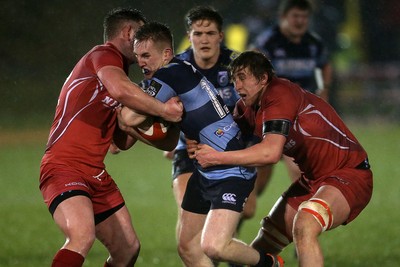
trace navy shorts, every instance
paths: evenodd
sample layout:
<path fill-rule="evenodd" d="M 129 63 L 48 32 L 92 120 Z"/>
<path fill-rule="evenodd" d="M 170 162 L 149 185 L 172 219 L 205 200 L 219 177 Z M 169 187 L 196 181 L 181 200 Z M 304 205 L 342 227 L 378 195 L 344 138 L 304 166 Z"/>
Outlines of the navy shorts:
<path fill-rule="evenodd" d="M 182 208 L 187 211 L 200 214 L 207 214 L 212 209 L 226 209 L 241 212 L 249 195 L 254 188 L 255 176 L 252 179 L 248 180 L 238 177 L 234 177 L 218 180 L 211 180 L 204 177 L 196 170 L 195 170 L 189 180 L 182 203 Z"/>
<path fill-rule="evenodd" d="M 195 169 L 195 167 L 192 159 L 189 158 L 186 148 L 182 150 L 175 150 L 174 155 L 172 163 L 172 178 L 175 179 L 180 175 L 186 173 L 193 173 Z"/>

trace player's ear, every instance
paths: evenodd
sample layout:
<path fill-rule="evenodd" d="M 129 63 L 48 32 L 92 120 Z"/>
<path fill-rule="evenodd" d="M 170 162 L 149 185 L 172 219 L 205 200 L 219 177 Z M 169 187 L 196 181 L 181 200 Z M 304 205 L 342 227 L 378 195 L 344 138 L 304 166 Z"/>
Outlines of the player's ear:
<path fill-rule="evenodd" d="M 260 83 L 264 86 L 268 84 L 268 77 L 269 79 L 268 73 L 264 73 L 261 78 L 260 81 Z"/>
<path fill-rule="evenodd" d="M 225 32 L 221 31 L 220 30 L 219 35 L 220 42 L 222 42 L 224 38 L 224 33 Z"/>
<path fill-rule="evenodd" d="M 135 34 L 135 30 L 134 29 L 130 24 L 126 24 L 122 29 L 122 34 L 123 38 L 129 40 L 131 42 L 133 42 Z"/>
<path fill-rule="evenodd" d="M 163 52 L 163 56 L 166 58 L 168 58 L 174 55 L 173 54 L 172 48 L 165 48 Z"/>

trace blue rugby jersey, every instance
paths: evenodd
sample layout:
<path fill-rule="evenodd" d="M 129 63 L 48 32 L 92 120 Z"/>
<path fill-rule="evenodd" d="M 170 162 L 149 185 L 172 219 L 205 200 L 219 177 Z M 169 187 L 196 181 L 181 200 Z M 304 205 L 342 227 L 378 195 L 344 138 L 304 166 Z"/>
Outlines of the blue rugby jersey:
<path fill-rule="evenodd" d="M 240 54 L 235 51 L 231 50 L 224 46 L 220 46 L 220 54 L 217 62 L 212 68 L 208 69 L 201 69 L 196 63 L 194 57 L 193 49 L 190 47 L 180 54 L 176 55 L 177 58 L 189 62 L 207 78 L 214 86 L 217 90 L 223 101 L 227 106 L 232 113 L 236 103 L 240 98 L 235 89 L 233 84 L 230 79 L 228 69 L 230 62 Z M 176 149 L 181 150 L 186 149 L 186 144 L 185 140 L 184 135 L 181 134 Z"/>
<path fill-rule="evenodd" d="M 176 56 L 179 59 L 190 62 L 193 66 L 203 74 L 214 86 L 218 91 L 224 102 L 232 113 L 236 103 L 240 98 L 235 89 L 233 84 L 230 79 L 228 69 L 228 67 L 231 61 L 236 58 L 239 54 L 238 52 L 231 50 L 224 46 L 220 46 L 220 54 L 217 62 L 212 68 L 208 69 L 201 69 L 196 63 L 194 58 L 193 49 L 189 48 Z"/>
<path fill-rule="evenodd" d="M 257 36 L 252 46 L 266 54 L 271 61 L 276 73 L 279 77 L 289 79 L 289 80 L 298 84 L 303 88 L 313 93 L 318 89 L 317 86 L 314 72 L 316 68 L 321 68 L 328 63 L 328 52 L 321 40 L 317 35 L 311 32 L 306 32 L 300 43 L 296 44 L 289 41 L 281 32 L 278 25 L 275 25 Z"/>
<path fill-rule="evenodd" d="M 180 126 L 181 131 L 189 138 L 210 146 L 219 151 L 239 150 L 245 148 L 245 144 L 241 138 L 241 133 L 239 127 L 234 121 L 232 116 L 216 89 L 210 81 L 192 65 L 188 62 L 174 58 L 170 63 L 157 71 L 151 80 L 149 86 L 146 90 L 149 94 L 164 102 L 174 96 L 179 96 L 183 104 L 185 112 L 182 120 Z M 218 166 L 211 168 L 203 169 L 195 162 L 197 169 L 208 179 L 221 179 L 231 177 L 240 177 L 244 179 L 250 179 L 254 177 L 256 169 L 237 166 Z"/>

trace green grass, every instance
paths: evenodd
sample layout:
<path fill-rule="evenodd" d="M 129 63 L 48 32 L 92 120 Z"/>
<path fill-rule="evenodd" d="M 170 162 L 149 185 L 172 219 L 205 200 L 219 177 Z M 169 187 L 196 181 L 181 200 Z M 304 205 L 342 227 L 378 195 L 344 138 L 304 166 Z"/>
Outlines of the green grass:
<path fill-rule="evenodd" d="M 18 266 L 23 267 L 50 266 L 53 255 L 64 242 L 64 238 L 54 223 L 43 202 L 38 186 L 39 163 L 43 152 L 47 131 L 44 132 L 36 130 L 27 133 L 13 132 L 0 134 L 0 175 L 2 198 L 0 205 L 0 266 Z M 398 162 L 400 151 L 400 126 L 360 126 L 352 123 L 351 128 L 368 152 L 374 173 L 374 194 L 370 203 L 361 215 L 349 225 L 324 234 L 320 238 L 325 256 L 326 266 L 363 266 L 396 266 L 400 261 L 400 241 L 398 237 L 400 230 L 400 204 L 398 196 L 400 185 L 400 166 Z M 172 193 L 170 175 L 171 169 L 170 162 L 164 159 L 159 151 L 141 144 L 116 156 L 108 155 L 106 162 L 108 170 L 117 182 L 124 195 L 136 229 L 141 240 L 142 248 L 137 266 L 149 267 L 154 266 L 181 266 L 176 250 L 175 232 L 176 208 Z M 244 224 L 240 236 L 245 242 L 250 242 L 257 232 L 260 219 L 265 216 L 275 200 L 287 186 L 289 182 L 283 165 L 278 164 L 270 185 L 259 199 L 256 216 Z M 106 251 L 97 241 L 85 261 L 85 266 L 102 266 L 106 257 Z M 292 244 L 282 254 L 288 266 L 296 266 Z"/>

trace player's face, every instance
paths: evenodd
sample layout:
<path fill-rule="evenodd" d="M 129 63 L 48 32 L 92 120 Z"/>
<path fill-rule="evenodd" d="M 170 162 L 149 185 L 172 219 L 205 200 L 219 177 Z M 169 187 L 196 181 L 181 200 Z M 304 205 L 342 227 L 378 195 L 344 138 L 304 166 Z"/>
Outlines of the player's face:
<path fill-rule="evenodd" d="M 152 40 L 147 40 L 141 42 L 135 41 L 134 46 L 134 52 L 137 58 L 138 64 L 141 69 L 145 79 L 150 79 L 158 69 L 159 69 L 165 64 L 164 51 L 157 46 Z"/>
<path fill-rule="evenodd" d="M 220 45 L 223 39 L 223 33 L 219 31 L 216 23 L 208 20 L 199 20 L 192 23 L 191 29 L 188 33 L 189 39 L 191 43 L 193 49 L 196 62 L 201 61 L 217 61 L 219 55 L 220 49 Z"/>
<path fill-rule="evenodd" d="M 248 68 L 242 68 L 235 72 L 232 78 L 235 88 L 242 100 L 246 106 L 251 106 L 259 102 L 262 93 L 266 87 L 266 82 L 269 76 L 267 76 L 260 80 L 255 77 L 249 70 Z"/>
<path fill-rule="evenodd" d="M 281 15 L 280 21 L 281 27 L 284 33 L 288 35 L 292 38 L 301 38 L 306 32 L 308 28 L 309 24 L 309 19 L 310 15 L 309 11 L 296 8 L 291 8 L 287 13 L 282 16 Z"/>

